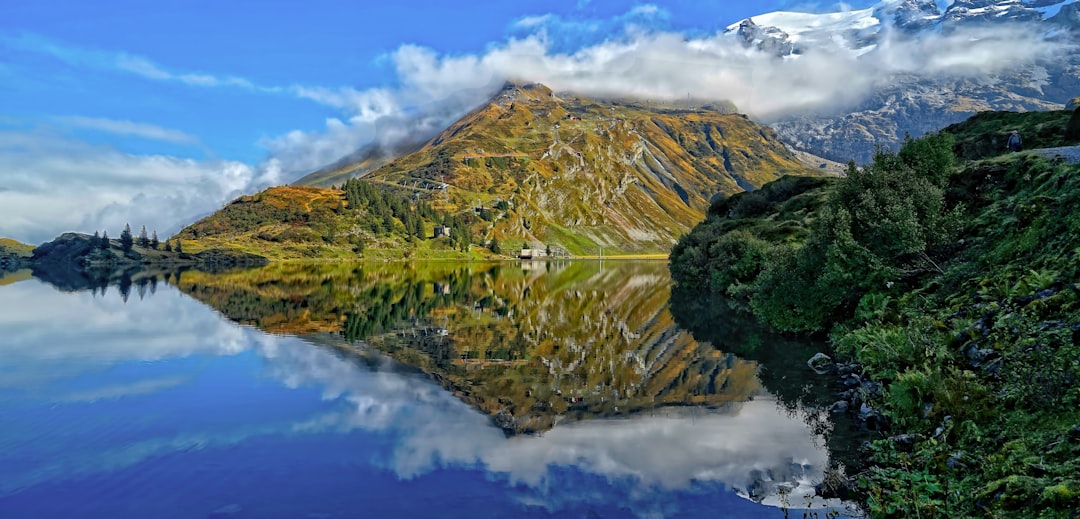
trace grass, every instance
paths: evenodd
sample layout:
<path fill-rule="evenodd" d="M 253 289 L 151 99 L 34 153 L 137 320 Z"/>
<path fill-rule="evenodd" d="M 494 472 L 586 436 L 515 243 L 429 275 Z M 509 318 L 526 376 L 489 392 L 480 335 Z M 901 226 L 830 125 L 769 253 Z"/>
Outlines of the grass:
<path fill-rule="evenodd" d="M 575 254 L 595 254 L 600 236 L 612 253 L 647 254 L 667 252 L 676 238 L 701 220 L 713 195 L 738 193 L 745 187 L 756 187 L 785 174 L 817 175 L 816 171 L 802 165 L 780 142 L 773 131 L 736 114 L 710 110 L 676 111 L 623 103 L 599 102 L 583 98 L 551 96 L 546 86 L 512 86 L 506 92 L 517 97 L 511 102 L 496 100 L 471 112 L 416 152 L 401 156 L 367 174 L 365 178 L 382 186 L 425 195 L 450 212 L 467 212 L 477 201 L 489 207 L 497 197 L 511 206 L 495 223 L 477 222 L 471 227 L 478 241 L 495 237 L 508 249 L 536 242 L 563 247 Z M 413 188 L 424 185 L 449 184 L 448 194 Z M 525 156 L 462 158 L 479 154 L 520 154 Z"/>
<path fill-rule="evenodd" d="M 957 156 L 964 159 L 975 160 L 999 156 L 1009 152 L 1006 146 L 1011 130 L 1017 130 L 1023 138 L 1025 149 L 1044 148 L 1080 144 L 1080 138 L 1067 139 L 1065 129 L 1073 112 L 1061 110 L 1042 112 L 982 112 L 962 122 L 946 127 L 943 131 L 952 134 L 956 139 L 954 150 Z"/>
<path fill-rule="evenodd" d="M 9 253 L 21 257 L 29 257 L 35 247 L 31 245 L 25 244 L 9 238 L 0 238 L 0 255 Z"/>

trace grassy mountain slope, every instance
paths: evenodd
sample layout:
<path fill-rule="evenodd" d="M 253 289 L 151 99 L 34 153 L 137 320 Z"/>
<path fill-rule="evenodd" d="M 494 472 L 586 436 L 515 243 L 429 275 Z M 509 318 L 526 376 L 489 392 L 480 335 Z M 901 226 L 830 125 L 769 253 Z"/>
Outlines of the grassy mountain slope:
<path fill-rule="evenodd" d="M 378 200 L 365 200 L 353 206 L 348 203 L 345 191 L 301 186 L 280 186 L 234 200 L 218 211 L 184 228 L 172 239 L 181 241 L 184 250 L 189 253 L 216 248 L 228 248 L 261 255 L 271 259 L 319 258 L 323 259 L 390 258 L 406 259 L 419 258 L 474 259 L 484 257 L 483 250 L 463 251 L 448 237 L 433 238 L 435 225 L 448 224 L 449 215 L 429 210 L 417 202 L 395 194 L 377 195 Z"/>
<path fill-rule="evenodd" d="M 472 212 L 486 217 L 472 228 L 479 242 L 494 238 L 510 249 L 535 243 L 559 246 L 575 254 L 596 254 L 602 246 L 605 252 L 666 252 L 678 237 L 700 220 L 712 197 L 753 189 L 784 174 L 816 175 L 780 143 L 774 132 L 739 115 L 712 110 L 673 110 L 628 103 L 595 101 L 576 97 L 561 97 L 542 85 L 508 85 L 489 103 L 466 115 L 417 151 L 398 158 L 366 174 L 363 178 L 378 185 L 429 199 L 433 205 L 450 213 Z"/>
<path fill-rule="evenodd" d="M 32 254 L 34 247 L 8 238 L 0 238 L 0 272 L 11 270 L 16 270 L 22 268 L 26 265 Z"/>
<path fill-rule="evenodd" d="M 1060 110 L 1056 111 L 1019 113 L 1015 112 L 982 112 L 962 122 L 948 126 L 943 131 L 953 135 L 956 141 L 954 147 L 957 157 L 970 160 L 986 158 L 1008 153 L 1007 143 L 1011 130 L 1017 130 L 1022 137 L 1025 149 L 1054 147 L 1080 144 L 1080 135 L 1070 136 L 1067 128 L 1073 112 Z"/>
<path fill-rule="evenodd" d="M 1040 157 L 1028 151 L 961 163 L 952 153 L 967 154 L 963 145 L 954 146 L 951 136 L 931 136 L 906 143 L 898 154 L 881 154 L 867 167 L 849 172 L 847 177 L 790 198 L 789 203 L 808 194 L 821 201 L 799 224 L 802 232 L 782 232 L 784 203 L 750 218 L 719 210 L 672 251 L 671 270 L 680 285 L 701 286 L 739 299 L 762 319 L 785 330 L 828 332 L 836 351 L 849 361 L 842 364 L 846 387 L 853 388 L 841 395 L 867 424 L 882 429 L 865 453 L 872 466 L 853 477 L 873 517 L 1072 517 L 1080 507 L 1080 218 L 1074 208 L 1080 202 L 1080 165 Z M 962 131 L 955 144 L 978 141 L 1020 127 L 1037 136 L 1035 129 L 1058 114 L 985 114 L 959 127 Z"/>

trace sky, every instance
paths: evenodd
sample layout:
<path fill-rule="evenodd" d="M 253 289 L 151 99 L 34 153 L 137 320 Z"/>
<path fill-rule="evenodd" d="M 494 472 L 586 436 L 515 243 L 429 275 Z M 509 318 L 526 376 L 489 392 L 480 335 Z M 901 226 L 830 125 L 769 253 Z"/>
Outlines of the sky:
<path fill-rule="evenodd" d="M 828 55 L 783 65 L 731 45 L 721 36 L 725 27 L 746 17 L 776 10 L 819 12 L 866 8 L 870 1 L 840 3 L 772 0 L 674 0 L 661 3 L 615 0 L 460 2 L 405 0 L 390 2 L 290 1 L 114 0 L 107 2 L 37 0 L 33 2 L 0 2 L 0 235 L 37 245 L 63 232 L 107 230 L 115 237 L 125 224 L 148 227 L 164 237 L 240 195 L 289 182 L 368 143 L 388 144 L 404 137 L 434 133 L 482 102 L 508 79 L 535 81 L 588 94 L 678 98 L 692 90 L 696 96 L 730 99 L 753 116 L 767 119 L 868 91 L 879 75 L 936 66 L 917 56 L 898 59 L 882 56 L 880 70 L 854 82 L 843 72 L 855 63 Z M 984 68 L 999 58 L 963 42 L 960 59 L 940 62 L 941 69 Z M 821 75 L 822 66 L 836 74 Z"/>

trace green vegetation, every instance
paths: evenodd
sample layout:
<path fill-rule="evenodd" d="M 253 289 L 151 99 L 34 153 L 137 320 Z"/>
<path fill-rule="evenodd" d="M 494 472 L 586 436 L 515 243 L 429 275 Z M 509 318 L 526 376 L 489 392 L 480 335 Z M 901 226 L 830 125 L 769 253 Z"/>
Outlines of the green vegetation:
<path fill-rule="evenodd" d="M 175 248 L 195 252 L 211 248 L 232 248 L 277 259 L 393 259 L 448 258 L 460 259 L 481 258 L 484 254 L 471 246 L 474 242 L 472 227 L 478 219 L 471 211 L 454 213 L 434 209 L 426 202 L 386 187 L 357 179 L 346 181 L 341 190 L 289 186 L 271 188 L 252 196 L 241 196 L 217 212 L 189 226 L 176 235 Z M 449 236 L 434 237 L 436 227 L 447 227 Z"/>
<path fill-rule="evenodd" d="M 982 114 L 959 126 L 966 131 L 955 139 L 946 133 L 908 141 L 898 154 L 881 153 L 865 168 L 850 167 L 847 178 L 784 198 L 769 196 L 770 186 L 745 209 L 739 197 L 716 203 L 706 222 L 682 239 L 670 258 L 672 274 L 681 286 L 699 286 L 737 298 L 762 320 L 784 331 L 827 332 L 837 353 L 856 362 L 858 375 L 881 383 L 881 394 L 861 394 L 869 412 L 881 412 L 887 427 L 866 453 L 870 466 L 853 477 L 873 517 L 1070 517 L 1080 505 L 1080 291 L 1074 281 L 1080 276 L 1080 214 L 1074 210 L 1080 200 L 1080 165 L 1048 160 L 1024 152 L 955 165 L 950 149 L 962 156 L 970 152 L 971 136 L 998 120 L 1002 133 L 1020 127 L 1027 143 L 1060 144 L 1033 131 L 1056 114 Z M 780 217 L 786 204 L 809 195 L 808 212 L 793 221 Z"/>
<path fill-rule="evenodd" d="M 955 154 L 962 159 L 974 160 L 998 156 L 1009 152 L 1006 145 L 1011 130 L 1017 130 L 1023 138 L 1024 149 L 1055 147 L 1080 144 L 1080 132 L 1067 130 L 1071 123 L 1075 127 L 1079 122 L 1070 123 L 1070 119 L 1079 119 L 1075 112 L 1062 110 L 1043 112 L 982 112 L 960 123 L 949 126 L 942 131 L 955 135 Z"/>

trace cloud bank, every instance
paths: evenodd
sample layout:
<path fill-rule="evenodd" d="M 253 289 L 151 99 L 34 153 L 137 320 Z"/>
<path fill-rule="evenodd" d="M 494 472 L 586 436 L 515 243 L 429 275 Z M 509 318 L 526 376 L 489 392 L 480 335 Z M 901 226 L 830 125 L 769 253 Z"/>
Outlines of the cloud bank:
<path fill-rule="evenodd" d="M 741 44 L 733 35 L 720 32 L 697 38 L 677 32 L 649 30 L 647 20 L 665 14 L 660 8 L 639 8 L 626 15 L 615 36 L 569 51 L 560 51 L 567 33 L 592 33 L 602 22 L 568 21 L 548 14 L 519 19 L 513 27 L 525 33 L 489 47 L 484 54 L 448 55 L 417 45 L 403 45 L 387 57 L 395 69 L 399 86 L 393 89 L 302 89 L 300 95 L 343 110 L 343 117 L 330 119 L 321 132 L 294 132 L 263 144 L 292 171 L 319 167 L 356 149 L 365 142 L 392 143 L 402 135 L 433 134 L 490 97 L 506 81 L 542 82 L 556 90 L 597 97 L 630 97 L 669 101 L 691 97 L 697 100 L 731 100 L 744 112 L 766 122 L 801 113 L 838 111 L 853 107 L 899 75 L 933 78 L 985 76 L 1004 72 L 1057 56 L 1069 46 L 1045 40 L 1037 27 L 1021 24 L 966 28 L 911 37 L 883 28 L 875 46 L 854 53 L 843 44 L 807 50 L 796 58 L 781 58 Z"/>
<path fill-rule="evenodd" d="M 95 146 L 44 131 L 40 132 L 0 132 L 0 214 L 0 234 L 37 244 L 48 240 L 63 232 L 106 230 L 115 238 L 127 222 L 137 229 L 142 225 L 164 237 L 176 231 L 183 225 L 219 207 L 226 201 L 239 195 L 283 182 L 279 161 L 272 159 L 257 167 L 234 161 L 203 161 L 160 155 L 131 155 L 106 147 Z M 157 133 L 155 129 L 121 124 L 119 130 Z M 175 137 L 173 130 L 165 130 L 163 137 Z"/>

